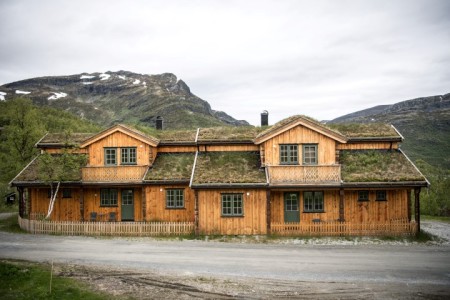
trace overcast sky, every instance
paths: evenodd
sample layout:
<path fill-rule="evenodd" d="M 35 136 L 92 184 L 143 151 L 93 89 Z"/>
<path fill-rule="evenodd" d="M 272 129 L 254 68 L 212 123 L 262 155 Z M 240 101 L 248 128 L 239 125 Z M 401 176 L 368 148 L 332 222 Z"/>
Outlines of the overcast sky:
<path fill-rule="evenodd" d="M 124 70 L 148 74 L 172 73 L 187 83 L 193 93 L 210 103 L 213 109 L 222 110 L 239 119 L 244 119 L 255 125 L 259 124 L 259 115 L 262 110 L 269 110 L 271 123 L 294 114 L 305 114 L 320 120 L 332 119 L 347 113 L 382 104 L 388 104 L 422 96 L 438 95 L 450 92 L 450 0 L 362 1 L 243 1 L 136 1 L 42 1 L 0 0 L 0 84 L 40 76 Z"/>

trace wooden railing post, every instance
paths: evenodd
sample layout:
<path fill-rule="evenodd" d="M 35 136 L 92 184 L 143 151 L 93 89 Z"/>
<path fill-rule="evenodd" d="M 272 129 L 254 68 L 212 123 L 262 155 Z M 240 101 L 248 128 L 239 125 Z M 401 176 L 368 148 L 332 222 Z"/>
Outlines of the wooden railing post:
<path fill-rule="evenodd" d="M 266 192 L 266 214 L 267 234 L 271 234 L 271 191 L 268 189 Z"/>
<path fill-rule="evenodd" d="M 341 222 L 345 222 L 344 209 L 344 203 L 345 197 L 344 199 L 345 194 L 344 193 L 344 189 L 341 188 L 339 191 L 339 221 Z"/>

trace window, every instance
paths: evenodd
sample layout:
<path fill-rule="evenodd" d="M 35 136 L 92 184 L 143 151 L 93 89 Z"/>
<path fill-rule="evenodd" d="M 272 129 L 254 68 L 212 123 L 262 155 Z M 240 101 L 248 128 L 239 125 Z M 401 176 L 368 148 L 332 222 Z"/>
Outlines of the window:
<path fill-rule="evenodd" d="M 298 145 L 289 144 L 283 144 L 285 145 L 280 145 L 280 164 L 298 164 Z"/>
<path fill-rule="evenodd" d="M 133 205 L 133 190 L 131 189 L 126 189 L 121 191 L 122 197 L 122 205 Z"/>
<path fill-rule="evenodd" d="M 298 194 L 296 193 L 285 193 L 285 211 L 298 211 Z"/>
<path fill-rule="evenodd" d="M 68 188 L 66 188 L 62 190 L 63 196 L 63 198 L 72 198 L 71 192 L 72 190 Z"/>
<path fill-rule="evenodd" d="M 307 144 L 309 145 L 303 145 L 303 164 L 306 165 L 317 165 L 317 145 L 313 145 Z"/>
<path fill-rule="evenodd" d="M 126 164 L 131 165 L 136 164 L 136 148 L 132 147 L 133 148 L 121 148 L 121 164 Z"/>
<path fill-rule="evenodd" d="M 222 216 L 243 216 L 243 199 L 242 194 L 222 194 Z"/>
<path fill-rule="evenodd" d="M 105 148 L 104 151 L 105 155 L 104 156 L 105 161 L 105 165 L 115 165 L 117 164 L 117 160 L 116 155 L 117 149 L 115 148 Z"/>
<path fill-rule="evenodd" d="M 358 191 L 358 201 L 369 201 L 369 191 Z"/>
<path fill-rule="evenodd" d="M 324 210 L 324 205 L 323 192 L 304 192 L 304 211 L 307 212 L 323 212 Z"/>
<path fill-rule="evenodd" d="M 117 206 L 118 193 L 117 189 L 101 189 L 100 202 L 100 206 Z"/>
<path fill-rule="evenodd" d="M 166 208 L 184 208 L 184 190 L 182 189 L 170 189 L 166 190 Z"/>
<path fill-rule="evenodd" d="M 380 190 L 376 191 L 376 201 L 387 201 L 386 191 L 384 190 Z"/>
<path fill-rule="evenodd" d="M 323 192 L 304 192 L 304 212 L 324 212 L 324 201 Z"/>

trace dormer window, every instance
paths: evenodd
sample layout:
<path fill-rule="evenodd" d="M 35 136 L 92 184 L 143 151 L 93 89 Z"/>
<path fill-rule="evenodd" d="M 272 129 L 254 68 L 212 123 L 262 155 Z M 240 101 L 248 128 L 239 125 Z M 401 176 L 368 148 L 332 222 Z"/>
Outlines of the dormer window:
<path fill-rule="evenodd" d="M 318 164 L 317 153 L 317 149 L 318 145 L 316 144 L 304 144 L 303 147 L 303 165 L 316 165 Z"/>
<path fill-rule="evenodd" d="M 105 165 L 117 165 L 117 149 L 115 148 L 105 148 L 104 151 L 104 157 Z"/>
<path fill-rule="evenodd" d="M 281 145 L 280 146 L 280 164 L 287 165 L 298 164 L 298 145 L 294 144 L 283 144 Z"/>
<path fill-rule="evenodd" d="M 124 165 L 135 165 L 136 163 L 136 148 L 134 147 L 131 147 L 127 148 L 121 148 L 121 164 Z"/>

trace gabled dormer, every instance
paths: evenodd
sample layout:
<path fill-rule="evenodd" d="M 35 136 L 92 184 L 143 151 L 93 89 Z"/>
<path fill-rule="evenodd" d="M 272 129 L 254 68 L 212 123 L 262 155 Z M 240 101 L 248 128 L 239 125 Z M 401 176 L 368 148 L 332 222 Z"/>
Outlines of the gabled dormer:
<path fill-rule="evenodd" d="M 137 182 L 142 181 L 144 175 L 148 167 L 152 165 L 157 153 L 158 140 L 127 126 L 119 124 L 109 128 L 91 137 L 83 142 L 80 147 L 85 150 L 89 156 L 88 165 L 83 170 L 83 182 Z"/>

